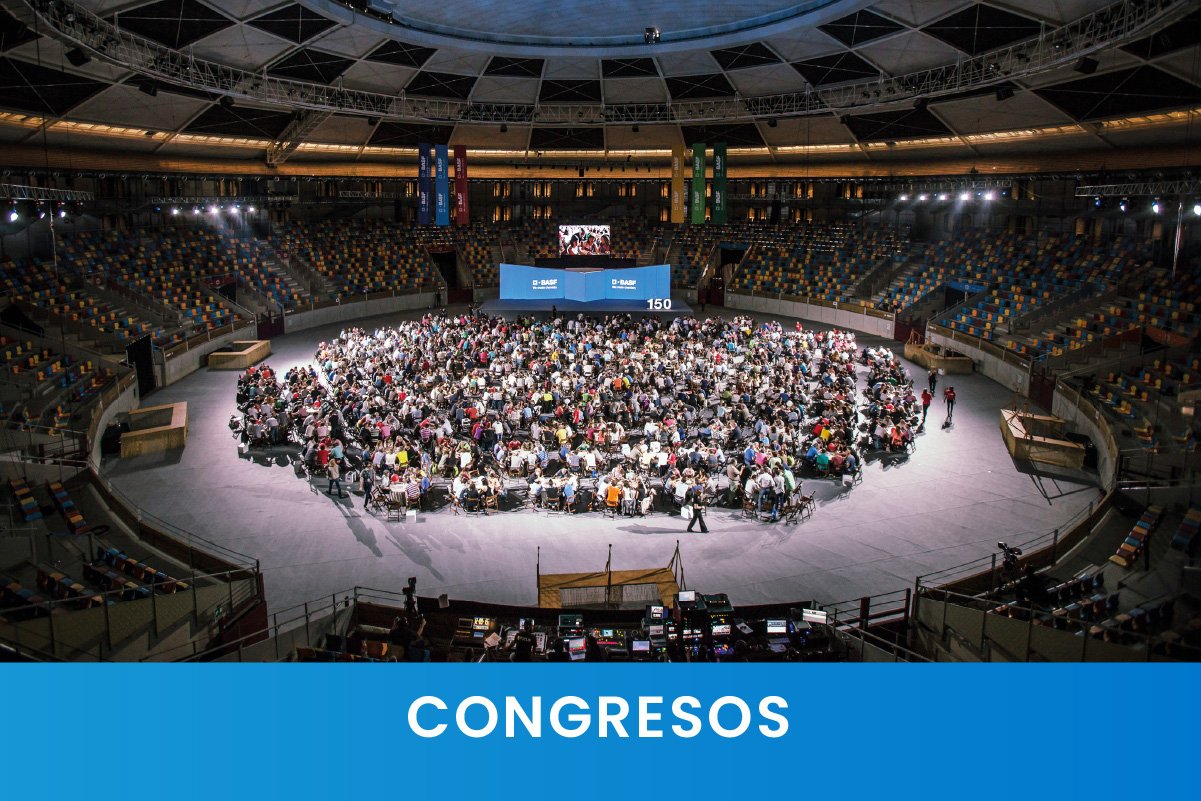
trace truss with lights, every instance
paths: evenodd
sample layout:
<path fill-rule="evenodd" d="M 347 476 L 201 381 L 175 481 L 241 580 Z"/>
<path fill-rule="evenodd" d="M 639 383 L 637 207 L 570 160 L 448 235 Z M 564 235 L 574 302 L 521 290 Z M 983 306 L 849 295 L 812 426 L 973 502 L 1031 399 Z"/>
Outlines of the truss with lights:
<path fill-rule="evenodd" d="M 23 0 L 65 46 L 79 48 L 85 61 L 94 56 L 143 76 L 154 90 L 158 81 L 230 97 L 327 113 L 356 114 L 379 118 L 441 122 L 522 123 L 552 126 L 573 125 L 742 121 L 865 109 L 975 90 L 1053 70 L 1099 50 L 1128 42 L 1172 23 L 1195 8 L 1193 0 L 1121 0 L 1073 22 L 1042 31 L 1037 37 L 938 68 L 802 92 L 760 97 L 643 104 L 486 104 L 373 93 L 269 76 L 202 60 L 126 31 L 80 6 L 63 0 Z M 299 129 L 277 141 L 271 157 L 282 162 L 296 147 Z"/>
<path fill-rule="evenodd" d="M 1172 181 L 1135 182 L 1116 184 L 1078 186 L 1075 190 L 1075 197 L 1175 197 L 1184 196 L 1201 197 L 1201 180 L 1177 180 Z"/>
<path fill-rule="evenodd" d="M 73 202 L 91 201 L 94 196 L 91 192 L 75 190 L 67 190 L 11 184 L 0 184 L 0 200 L 25 200 L 58 202 L 62 203 Z"/>

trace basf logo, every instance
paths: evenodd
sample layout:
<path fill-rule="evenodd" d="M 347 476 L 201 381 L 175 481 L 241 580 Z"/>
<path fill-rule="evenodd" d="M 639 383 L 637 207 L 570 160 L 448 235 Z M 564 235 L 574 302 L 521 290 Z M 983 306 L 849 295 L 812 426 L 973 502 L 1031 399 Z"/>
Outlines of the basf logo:
<path fill-rule="evenodd" d="M 532 282 L 532 289 L 535 291 L 553 291 L 557 290 L 558 284 L 558 278 L 554 279 L 534 279 Z"/>
<path fill-rule="evenodd" d="M 618 279 L 614 278 L 611 282 L 611 289 L 618 290 L 633 291 L 637 290 L 638 283 L 637 280 L 631 279 Z"/>

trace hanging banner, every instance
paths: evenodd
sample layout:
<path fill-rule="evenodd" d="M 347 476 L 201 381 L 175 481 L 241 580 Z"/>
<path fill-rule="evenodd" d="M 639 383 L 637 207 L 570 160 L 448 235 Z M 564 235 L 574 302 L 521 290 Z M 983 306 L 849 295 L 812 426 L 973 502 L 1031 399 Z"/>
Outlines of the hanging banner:
<path fill-rule="evenodd" d="M 418 225 L 428 225 L 431 220 L 430 210 L 431 206 L 430 156 L 431 146 L 427 143 L 419 143 L 418 148 L 418 195 L 419 199 L 418 214 Z"/>
<path fill-rule="evenodd" d="M 713 150 L 713 177 L 712 220 L 714 224 L 725 224 L 727 220 L 727 200 L 726 196 L 727 172 L 726 143 L 715 143 Z"/>
<path fill-rule="evenodd" d="M 671 187 L 670 185 L 671 200 L 670 223 L 679 224 L 685 222 L 685 208 L 686 204 L 684 170 L 685 152 L 683 146 L 676 146 L 672 150 Z"/>
<path fill-rule="evenodd" d="M 469 218 L 467 187 L 466 146 L 459 145 L 454 147 L 455 191 L 456 213 L 456 224 L 464 226 L 468 224 Z"/>
<path fill-rule="evenodd" d="M 705 177 L 706 167 L 705 144 L 693 144 L 692 153 L 693 174 L 691 188 L 691 222 L 695 224 L 705 222 Z"/>
<path fill-rule="evenodd" d="M 449 226 L 449 204 L 448 147 L 444 145 L 436 145 L 434 158 L 435 178 L 435 224 L 439 226 Z"/>

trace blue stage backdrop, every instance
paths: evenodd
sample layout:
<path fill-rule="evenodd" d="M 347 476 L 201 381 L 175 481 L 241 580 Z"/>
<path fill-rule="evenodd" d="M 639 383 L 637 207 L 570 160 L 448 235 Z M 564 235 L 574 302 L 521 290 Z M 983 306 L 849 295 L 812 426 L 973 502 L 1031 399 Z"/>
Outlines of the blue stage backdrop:
<path fill-rule="evenodd" d="M 583 273 L 518 265 L 500 264 L 500 299 L 534 300 L 560 299 L 578 301 L 667 299 L 671 297 L 670 265 L 656 265 L 638 268 L 608 270 Z"/>

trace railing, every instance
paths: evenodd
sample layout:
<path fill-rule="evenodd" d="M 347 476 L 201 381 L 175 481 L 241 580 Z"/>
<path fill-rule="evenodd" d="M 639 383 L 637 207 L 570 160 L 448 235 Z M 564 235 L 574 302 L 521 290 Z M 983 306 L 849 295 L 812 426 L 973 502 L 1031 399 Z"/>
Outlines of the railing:
<path fill-rule="evenodd" d="M 96 470 L 90 470 L 91 479 L 114 513 L 121 517 L 150 545 L 170 555 L 194 570 L 198 567 L 212 571 L 237 571 L 244 577 L 260 573 L 259 560 L 218 544 L 180 528 L 141 508 L 137 503 Z"/>
<path fill-rule="evenodd" d="M 727 295 L 739 295 L 747 297 L 760 297 L 807 305 L 816 307 L 829 308 L 884 320 L 895 320 L 894 313 L 868 307 L 859 301 L 855 300 L 845 302 L 831 301 L 814 297 L 794 295 L 778 292 L 769 292 L 750 290 L 727 290 Z"/>
<path fill-rule="evenodd" d="M 178 356 L 215 339 L 237 331 L 255 328 L 256 324 L 253 318 L 236 323 L 231 323 L 188 338 L 183 342 L 163 351 L 165 359 L 170 359 Z"/>
<path fill-rule="evenodd" d="M 854 627 L 832 628 L 834 638 L 844 645 L 848 653 L 856 653 L 859 662 L 931 662 L 929 658 L 906 647 L 864 629 Z"/>
<path fill-rule="evenodd" d="M 908 619 L 911 596 L 911 589 L 906 589 L 830 604 L 822 604 L 821 608 L 829 614 L 829 624 L 837 628 L 854 627 L 862 629 L 888 621 L 906 623 Z"/>
<path fill-rule="evenodd" d="M 935 635 L 941 649 L 946 650 L 946 638 L 951 637 L 982 659 L 993 657 L 994 650 L 1013 661 L 1070 661 L 1079 662 L 1102 661 L 1201 661 L 1201 649 L 1166 640 L 1160 636 L 1095 626 L 1083 620 L 1064 618 L 1057 624 L 1043 622 L 1037 609 L 1026 607 L 1017 610 L 1027 616 L 1025 620 L 992 613 L 998 606 L 996 602 L 943 589 L 926 587 L 919 591 L 913 619 L 917 629 Z"/>
<path fill-rule="evenodd" d="M 988 355 L 1005 363 L 1019 368 L 1026 373 L 1030 372 L 1032 362 L 1009 349 L 1002 348 L 980 338 L 938 324 L 928 323 L 926 331 L 927 342 L 931 336 L 941 336 L 952 341 L 974 348 Z"/>
<path fill-rule="evenodd" d="M 133 637 L 143 634 L 149 628 L 158 638 L 187 620 L 197 629 L 234 619 L 260 598 L 257 577 L 245 577 L 239 570 L 214 573 L 193 573 L 173 577 L 188 584 L 188 589 L 167 594 L 147 584 L 148 597 L 133 600 L 125 599 L 126 589 L 99 591 L 87 598 L 66 598 L 4 609 L 7 622 L 0 627 L 0 641 L 14 648 L 32 651 L 44 658 L 77 661 L 112 661 L 114 652 L 123 650 Z M 88 648 L 80 648 L 63 640 L 79 642 L 81 637 L 91 643 Z M 151 644 L 152 655 L 142 660 L 161 661 L 163 652 L 154 652 Z M 82 622 L 72 621 L 68 615 L 86 615 L 93 619 Z M 194 637 L 188 647 L 195 650 L 197 641 Z"/>
<path fill-rule="evenodd" d="M 1065 384 L 1062 378 L 1056 380 L 1056 393 L 1060 395 L 1065 402 L 1075 407 L 1083 418 L 1091 423 L 1102 433 L 1103 444 L 1116 470 L 1119 450 L 1109 422 L 1090 402 L 1075 390 Z"/>
<path fill-rule="evenodd" d="M 1113 496 L 1109 494 L 1093 502 L 1053 530 L 1036 534 L 1032 532 L 999 534 L 1009 545 L 1019 547 L 1023 552 L 1012 575 L 1017 576 L 1026 565 L 1039 568 L 1053 564 L 1087 535 L 1109 509 Z M 966 563 L 919 576 L 915 580 L 915 591 L 933 587 L 946 589 L 955 588 L 985 593 L 993 591 L 1000 583 L 1002 575 L 998 570 L 998 551 L 986 556 L 977 558 Z"/>
<path fill-rule="evenodd" d="M 324 301 L 311 300 L 307 306 L 299 306 L 286 310 L 285 315 L 289 315 L 328 308 L 352 303 L 376 300 L 387 298 L 408 296 L 430 292 L 446 292 L 445 285 L 436 283 L 427 283 L 410 290 L 388 290 L 371 293 L 340 293 L 334 298 Z"/>

